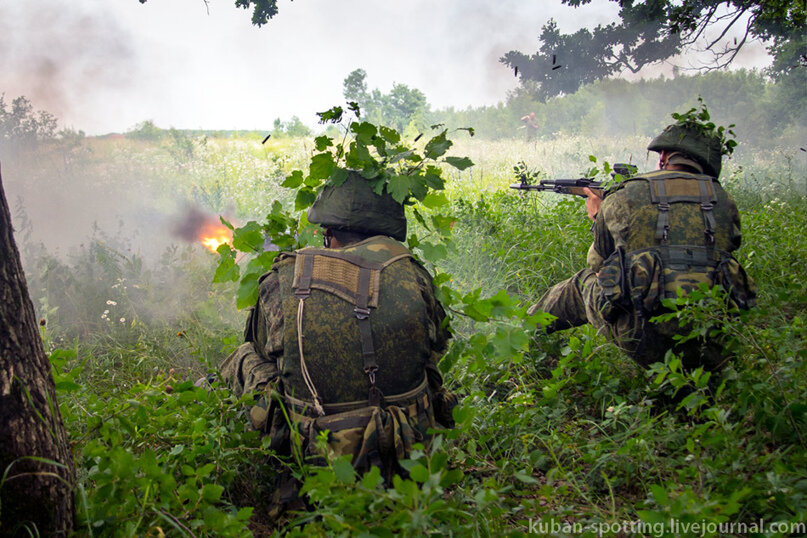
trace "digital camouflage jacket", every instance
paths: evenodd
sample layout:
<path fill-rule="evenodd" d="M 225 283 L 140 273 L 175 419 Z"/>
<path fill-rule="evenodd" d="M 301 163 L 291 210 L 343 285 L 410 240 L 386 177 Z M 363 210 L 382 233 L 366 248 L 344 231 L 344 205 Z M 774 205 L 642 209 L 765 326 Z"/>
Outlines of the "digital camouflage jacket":
<path fill-rule="evenodd" d="M 369 314 L 378 369 L 376 375 L 378 388 L 387 396 L 406 392 L 418 386 L 428 371 L 429 385 L 436 389 L 443 383 L 436 365 L 446 348 L 449 334 L 443 323 L 445 312 L 435 297 L 431 276 L 410 254 L 402 244 L 386 236 L 376 236 L 340 249 L 326 249 L 380 264 L 398 258 L 380 272 Z M 250 315 L 245 332 L 245 343 L 222 364 L 221 372 L 237 396 L 261 389 L 280 375 L 286 393 L 308 402 L 311 397 L 301 371 L 297 325 L 299 301 L 293 289 L 297 257 L 315 248 L 279 256 L 272 270 L 260 279 L 258 303 Z M 313 288 L 305 306 L 303 334 L 305 362 L 310 378 L 324 404 L 367 399 L 368 377 L 363 370 L 362 347 L 353 304 L 336 294 Z"/>

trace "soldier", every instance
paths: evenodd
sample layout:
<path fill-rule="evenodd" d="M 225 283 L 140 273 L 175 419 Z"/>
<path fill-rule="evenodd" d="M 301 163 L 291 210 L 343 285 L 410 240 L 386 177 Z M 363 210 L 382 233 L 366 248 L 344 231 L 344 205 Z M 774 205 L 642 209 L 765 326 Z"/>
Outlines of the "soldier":
<path fill-rule="evenodd" d="M 587 256 L 588 266 L 569 279 L 552 287 L 528 312 L 543 310 L 558 317 L 547 329 L 551 332 L 590 323 L 606 335 L 642 367 L 663 360 L 669 348 L 681 356 L 684 369 L 718 369 L 725 359 L 717 342 L 696 339 L 680 345 L 672 337 L 685 331 L 674 321 L 653 324 L 648 319 L 662 312 L 661 299 L 676 297 L 678 288 L 685 295 L 702 283 L 723 285 L 733 306 L 748 308 L 754 304 L 755 291 L 753 283 L 731 253 L 739 247 L 741 239 L 739 213 L 734 203 L 718 182 L 724 148 L 721 139 L 698 125 L 680 121 L 669 126 L 649 144 L 648 149 L 660 153 L 658 170 L 629 178 L 608 191 L 604 199 L 586 188 L 588 216 L 593 220 L 594 239 Z"/>
<path fill-rule="evenodd" d="M 407 237 L 404 208 L 387 193 L 378 196 L 358 173 L 352 172 L 340 187 L 326 186 L 309 210 L 307 219 L 324 227 L 324 249 L 309 247 L 278 257 L 271 271 L 260 278 L 258 303 L 250 313 L 245 332 L 245 342 L 223 363 L 220 371 L 236 396 L 254 392 L 262 397 L 250 411 L 252 427 L 271 436 L 271 446 L 281 453 L 290 454 L 296 438 L 303 455 L 316 456 L 316 436 L 328 429 L 328 447 L 338 455 L 351 454 L 354 467 L 361 472 L 378 465 L 387 480 L 401 471 L 398 461 L 409 456 L 414 442 L 429 442 L 428 428 L 453 426 L 450 412 L 457 399 L 442 388 L 443 381 L 436 365 L 445 350 L 450 335 L 444 322 L 445 314 L 433 291 L 432 278 L 401 242 Z"/>

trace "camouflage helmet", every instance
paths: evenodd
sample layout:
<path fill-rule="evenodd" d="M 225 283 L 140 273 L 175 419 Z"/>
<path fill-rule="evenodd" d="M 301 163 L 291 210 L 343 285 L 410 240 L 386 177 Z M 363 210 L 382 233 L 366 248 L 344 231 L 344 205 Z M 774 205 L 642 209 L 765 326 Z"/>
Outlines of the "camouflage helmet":
<path fill-rule="evenodd" d="M 375 235 L 387 235 L 399 241 L 405 241 L 407 224 L 403 205 L 395 201 L 389 193 L 385 192 L 381 195 L 375 194 L 368 181 L 352 170 L 343 184 L 337 187 L 328 185 L 324 188 L 308 211 L 308 221 L 328 228 Z"/>
<path fill-rule="evenodd" d="M 651 151 L 661 152 L 662 150 L 683 152 L 702 165 L 705 173 L 714 177 L 718 177 L 721 171 L 722 147 L 720 140 L 717 136 L 711 136 L 701 133 L 695 128 L 676 123 L 665 128 L 663 132 L 654 138 L 646 148 Z"/>

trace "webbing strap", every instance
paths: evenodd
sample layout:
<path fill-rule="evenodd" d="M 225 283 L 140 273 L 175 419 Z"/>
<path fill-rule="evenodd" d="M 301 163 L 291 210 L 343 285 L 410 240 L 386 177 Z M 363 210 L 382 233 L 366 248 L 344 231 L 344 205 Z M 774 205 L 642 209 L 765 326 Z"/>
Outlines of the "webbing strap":
<path fill-rule="evenodd" d="M 656 230 L 656 240 L 664 244 L 667 242 L 670 228 L 669 215 L 670 203 L 666 193 L 666 187 L 663 179 L 651 181 L 651 194 L 654 190 L 654 185 L 658 192 L 657 200 L 658 216 Z"/>
<path fill-rule="evenodd" d="M 707 247 L 689 246 L 660 246 L 657 250 L 661 258 L 663 267 L 674 269 L 713 268 L 717 266 L 720 261 L 721 257 L 728 254 L 727 252 L 720 250 L 715 251 Z"/>
<path fill-rule="evenodd" d="M 393 405 L 402 406 L 407 405 L 411 407 L 412 401 L 420 402 L 419 405 L 424 406 L 424 409 L 429 407 L 427 388 L 428 384 L 428 376 L 424 374 L 424 380 L 414 388 L 406 392 L 393 395 L 385 398 L 386 405 Z M 322 405 L 326 415 L 330 415 L 354 410 L 370 406 L 369 400 L 357 400 L 355 401 L 332 403 L 323 403 Z M 283 398 L 292 406 L 300 410 L 310 409 L 312 406 L 312 402 L 299 399 L 288 393 L 284 393 Z"/>
<path fill-rule="evenodd" d="M 715 230 L 717 226 L 713 211 L 716 202 L 716 198 L 711 192 L 711 179 L 698 179 L 699 184 L 701 199 L 700 198 L 701 209 L 704 225 L 704 230 L 705 240 L 707 247 L 713 247 L 715 240 Z"/>
<path fill-rule="evenodd" d="M 309 373 L 307 367 L 304 356 L 303 345 L 303 326 L 304 302 L 310 295 L 310 287 L 313 271 L 313 256 L 304 256 L 303 261 L 303 268 L 300 282 L 295 294 L 299 298 L 297 317 L 297 332 L 301 374 L 306 385 L 312 397 L 314 410 L 321 416 L 325 414 L 318 393 Z"/>
<path fill-rule="evenodd" d="M 370 321 L 370 310 L 368 306 L 369 298 L 369 290 L 371 273 L 369 268 L 361 267 L 359 274 L 357 300 L 354 310 L 358 323 L 363 362 L 363 367 L 364 373 L 368 376 L 370 383 L 370 394 L 368 399 L 371 401 L 371 405 L 379 405 L 381 397 L 380 391 L 376 387 L 376 373 L 378 368 L 374 346 Z"/>
<path fill-rule="evenodd" d="M 666 182 L 680 180 L 680 178 L 660 177 L 644 178 L 649 182 L 650 186 L 651 203 L 656 204 L 658 209 L 658 216 L 655 237 L 662 245 L 667 243 L 669 236 L 670 224 L 669 213 L 671 204 L 680 202 L 699 203 L 701 210 L 704 226 L 704 235 L 707 248 L 711 248 L 714 244 L 717 225 L 713 212 L 717 200 L 711 178 L 702 177 L 694 179 L 698 184 L 698 194 L 676 192 L 672 196 L 668 193 Z M 677 187 L 673 186 L 674 192 Z"/>
<path fill-rule="evenodd" d="M 296 290 L 294 295 L 301 299 L 304 299 L 311 295 L 311 284 L 313 275 L 314 257 L 313 255 L 303 255 L 301 254 L 303 261 L 302 273 Z"/>

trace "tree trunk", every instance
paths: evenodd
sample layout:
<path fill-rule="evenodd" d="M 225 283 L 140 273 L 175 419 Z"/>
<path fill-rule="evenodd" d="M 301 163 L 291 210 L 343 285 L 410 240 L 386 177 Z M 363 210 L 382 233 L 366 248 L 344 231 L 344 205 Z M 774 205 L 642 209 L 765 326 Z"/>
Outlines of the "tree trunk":
<path fill-rule="evenodd" d="M 0 536 L 24 535 L 65 536 L 74 526 L 74 501 L 73 488 L 75 472 L 67 437 L 57 403 L 50 365 L 42 344 L 32 303 L 30 299 L 17 247 L 13 235 L 10 213 L 0 177 Z"/>

